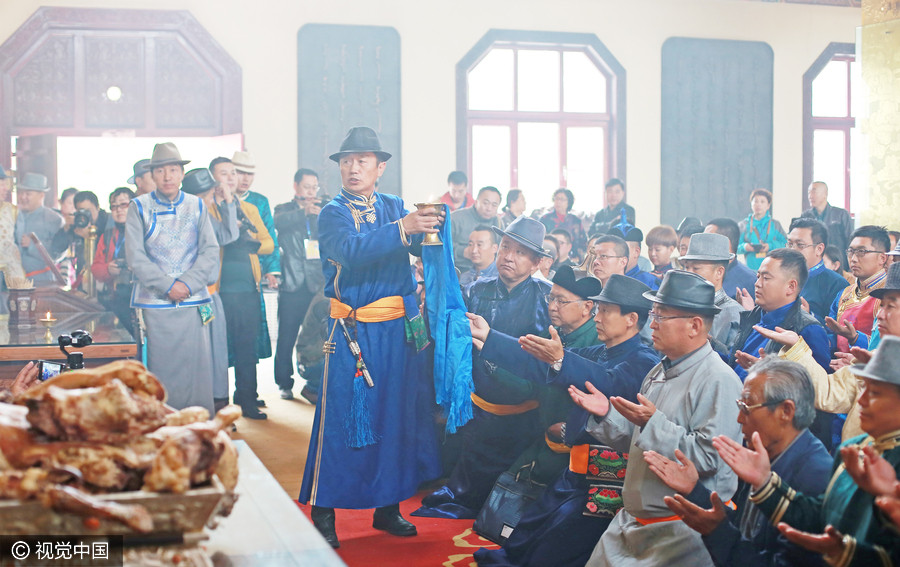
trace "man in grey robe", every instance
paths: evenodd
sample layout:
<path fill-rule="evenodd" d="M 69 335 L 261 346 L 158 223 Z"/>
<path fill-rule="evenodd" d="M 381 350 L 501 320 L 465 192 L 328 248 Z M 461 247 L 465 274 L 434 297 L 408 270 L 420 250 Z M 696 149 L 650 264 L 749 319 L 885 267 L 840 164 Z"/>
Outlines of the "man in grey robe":
<path fill-rule="evenodd" d="M 49 247 L 54 235 L 63 227 L 64 221 L 62 216 L 43 205 L 45 194 L 50 189 L 46 176 L 34 173 L 25 173 L 19 181 L 17 188 L 18 213 L 15 224 L 15 242 L 19 246 L 22 264 L 26 277 L 31 279 L 37 285 L 54 285 L 55 281 L 51 270 L 30 235 L 33 233 L 45 247 Z"/>
<path fill-rule="evenodd" d="M 710 336 L 713 348 L 722 355 L 729 358 L 740 330 L 740 315 L 745 310 L 743 306 L 726 294 L 723 288 L 724 277 L 728 264 L 735 256 L 730 250 L 730 245 L 727 237 L 716 233 L 698 233 L 691 236 L 687 252 L 680 260 L 684 270 L 697 274 L 714 285 L 716 292 L 714 305 L 721 310 L 715 315 L 710 331 Z"/>
<path fill-rule="evenodd" d="M 185 163 L 173 143 L 156 144 L 149 167 L 157 188 L 153 192 L 137 197 L 130 205 L 126 222 L 126 253 L 129 266 L 136 278 L 131 307 L 138 308 L 147 341 L 147 366 L 161 381 L 168 391 L 168 404 L 177 409 L 192 406 L 202 406 L 213 412 L 213 374 L 210 331 L 208 327 L 213 315 L 207 283 L 216 279 L 219 268 L 219 249 L 206 207 L 200 199 L 181 191 Z"/>
<path fill-rule="evenodd" d="M 736 440 L 740 438 L 736 401 L 741 395 L 741 384 L 736 375 L 709 345 L 708 334 L 713 316 L 720 310 L 714 305 L 715 291 L 713 285 L 696 274 L 673 269 L 665 275 L 659 290 L 643 294 L 656 304 L 650 314 L 654 347 L 666 357 L 644 377 L 637 405 L 619 397 L 608 398 L 588 383 L 588 394 L 570 387 L 570 394 L 576 403 L 593 414 L 586 427 L 587 431 L 615 449 L 629 452 L 623 492 L 624 507 L 615 517 L 595 548 L 587 566 L 713 566 L 712 561 L 699 535 L 671 514 L 663 499 L 675 494 L 649 469 L 642 452 L 652 450 L 674 460 L 674 449 L 680 449 L 697 466 L 701 485 L 728 500 L 736 490 L 737 478 L 731 469 L 722 462 L 712 444 L 713 437 L 722 434 Z"/>

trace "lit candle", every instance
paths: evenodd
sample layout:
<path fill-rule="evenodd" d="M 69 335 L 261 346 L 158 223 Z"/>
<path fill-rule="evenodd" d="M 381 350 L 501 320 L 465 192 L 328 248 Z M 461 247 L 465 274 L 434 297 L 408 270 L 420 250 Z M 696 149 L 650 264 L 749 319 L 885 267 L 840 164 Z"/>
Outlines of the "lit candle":
<path fill-rule="evenodd" d="M 49 310 L 46 314 L 46 319 L 51 319 L 51 313 Z"/>

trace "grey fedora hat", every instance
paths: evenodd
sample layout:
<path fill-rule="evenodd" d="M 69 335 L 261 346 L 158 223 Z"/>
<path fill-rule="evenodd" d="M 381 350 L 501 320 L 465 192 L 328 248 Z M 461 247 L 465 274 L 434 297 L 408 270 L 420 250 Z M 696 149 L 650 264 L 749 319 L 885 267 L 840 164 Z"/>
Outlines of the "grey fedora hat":
<path fill-rule="evenodd" d="M 850 371 L 857 376 L 900 386 L 900 337 L 894 336 L 884 336 L 867 364 L 856 364 L 850 367 Z"/>
<path fill-rule="evenodd" d="M 542 246 L 546 231 L 545 226 L 540 222 L 534 219 L 524 216 L 520 216 L 508 225 L 505 231 L 493 226 L 491 227 L 495 234 L 501 237 L 505 236 L 509 237 L 541 256 L 547 257 L 551 256 Z"/>
<path fill-rule="evenodd" d="M 18 190 L 29 190 L 33 191 L 46 192 L 49 190 L 49 186 L 47 177 L 41 174 L 33 173 L 25 173 L 16 186 Z"/>
<path fill-rule="evenodd" d="M 893 250 L 889 252 L 887 252 L 888 255 L 895 256 L 900 256 L 900 241 L 899 239 L 897 244 Z"/>
<path fill-rule="evenodd" d="M 690 272 L 679 270 L 672 270 L 665 274 L 658 291 L 650 291 L 643 293 L 643 296 L 651 301 L 669 307 L 704 314 L 716 314 L 720 312 L 720 308 L 715 306 L 715 289 L 713 285 L 702 277 Z"/>
<path fill-rule="evenodd" d="M 339 151 L 329 156 L 332 161 L 339 162 L 341 156 L 354 153 L 373 153 L 382 161 L 386 161 L 391 158 L 391 154 L 387 152 L 383 151 L 377 133 L 371 128 L 363 126 L 350 128 L 340 147 Z"/>
<path fill-rule="evenodd" d="M 150 169 L 167 165 L 184 165 L 190 162 L 190 160 L 183 160 L 177 147 L 171 142 L 160 143 L 155 145 L 150 161 L 147 168 Z"/>
<path fill-rule="evenodd" d="M 188 171 L 185 175 L 182 182 L 182 190 L 186 193 L 197 195 L 205 192 L 216 187 L 217 183 L 213 178 L 208 169 L 204 168 L 199 168 Z"/>
<path fill-rule="evenodd" d="M 612 274 L 599 295 L 589 298 L 597 301 L 626 307 L 645 314 L 649 311 L 652 305 L 651 301 L 643 295 L 651 290 L 647 285 L 633 278 L 618 274 Z"/>
<path fill-rule="evenodd" d="M 692 235 L 690 239 L 689 247 L 685 256 L 681 257 L 680 260 L 689 260 L 713 262 L 728 262 L 735 258 L 735 254 L 730 252 L 730 242 L 727 236 L 714 233 L 698 233 Z"/>
<path fill-rule="evenodd" d="M 900 262 L 896 261 L 889 266 L 885 280 L 884 285 L 880 288 L 870 291 L 870 295 L 881 300 L 886 293 L 900 291 Z"/>
<path fill-rule="evenodd" d="M 127 181 L 128 184 L 135 184 L 135 180 L 149 171 L 150 159 L 141 159 L 133 164 L 133 174 Z"/>

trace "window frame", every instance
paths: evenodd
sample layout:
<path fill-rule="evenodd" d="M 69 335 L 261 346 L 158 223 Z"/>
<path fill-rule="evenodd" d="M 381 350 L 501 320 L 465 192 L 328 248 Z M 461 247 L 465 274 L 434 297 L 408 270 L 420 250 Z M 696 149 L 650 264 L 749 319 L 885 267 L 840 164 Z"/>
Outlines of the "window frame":
<path fill-rule="evenodd" d="M 856 61 L 856 46 L 852 43 L 832 42 L 827 46 L 803 75 L 803 141 L 802 145 L 803 165 L 802 209 L 806 210 L 810 207 L 806 190 L 813 181 L 814 147 L 813 142 L 815 130 L 829 130 L 844 132 L 845 189 L 841 205 L 847 210 L 850 210 L 851 181 L 850 168 L 851 163 L 850 146 L 850 132 L 856 125 L 855 117 L 852 116 L 852 91 L 850 65 L 847 65 L 848 74 L 847 89 L 848 116 L 844 117 L 813 117 L 812 108 L 813 82 L 832 60 Z"/>
<path fill-rule="evenodd" d="M 456 100 L 457 120 L 456 129 L 457 169 L 468 172 L 472 177 L 472 126 L 477 125 L 501 125 L 510 127 L 510 187 L 517 187 L 517 136 L 513 135 L 513 128 L 520 122 L 538 122 L 559 124 L 560 130 L 560 187 L 565 186 L 567 128 L 572 127 L 603 127 L 606 146 L 604 159 L 607 178 L 617 177 L 624 178 L 625 164 L 626 107 L 625 103 L 626 71 L 594 34 L 508 30 L 489 30 L 457 64 L 456 83 L 457 95 Z M 508 48 L 516 51 L 525 50 L 581 51 L 589 57 L 606 77 L 606 113 L 563 112 L 564 103 L 562 95 L 563 75 L 560 76 L 560 111 L 550 112 L 515 110 L 517 98 L 514 98 L 514 111 L 468 110 L 468 74 L 493 48 Z M 514 80 L 517 81 L 517 55 L 514 59 Z"/>

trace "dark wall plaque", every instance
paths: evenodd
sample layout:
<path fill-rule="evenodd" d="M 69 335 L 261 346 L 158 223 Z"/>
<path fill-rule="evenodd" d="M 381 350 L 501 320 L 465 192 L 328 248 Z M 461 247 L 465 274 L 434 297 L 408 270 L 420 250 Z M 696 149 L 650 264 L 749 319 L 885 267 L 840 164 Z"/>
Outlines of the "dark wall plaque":
<path fill-rule="evenodd" d="M 725 216 L 739 220 L 749 214 L 749 195 L 754 188 L 772 189 L 773 131 L 773 52 L 768 44 L 757 42 L 680 38 L 671 38 L 663 44 L 662 54 L 661 171 L 661 222 L 675 226 L 685 216 L 698 216 L 705 222 L 711 218 Z"/>
<path fill-rule="evenodd" d="M 390 27 L 307 24 L 298 31 L 298 165 L 316 170 L 320 176 L 320 184 L 329 195 L 335 195 L 342 185 L 337 165 L 327 158 L 337 150 L 349 128 L 363 125 L 371 127 L 379 134 L 383 149 L 393 155 L 379 185 L 379 191 L 401 195 L 401 156 L 400 39 L 396 30 Z"/>

